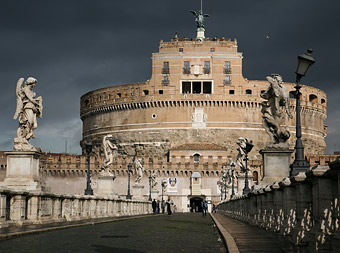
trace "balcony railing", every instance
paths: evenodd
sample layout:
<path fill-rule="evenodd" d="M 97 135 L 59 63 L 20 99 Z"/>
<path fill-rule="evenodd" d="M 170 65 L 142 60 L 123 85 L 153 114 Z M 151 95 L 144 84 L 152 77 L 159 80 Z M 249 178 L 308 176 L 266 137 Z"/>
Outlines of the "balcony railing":
<path fill-rule="evenodd" d="M 183 68 L 183 74 L 190 74 L 191 73 L 190 68 Z"/>
<path fill-rule="evenodd" d="M 211 70 L 210 68 L 203 68 L 203 73 L 206 74 L 210 74 Z"/>
<path fill-rule="evenodd" d="M 168 68 L 162 68 L 162 74 L 170 74 L 170 69 Z"/>
<path fill-rule="evenodd" d="M 169 80 L 162 80 L 162 85 L 166 85 L 165 86 L 169 85 Z"/>
<path fill-rule="evenodd" d="M 231 84 L 231 80 L 224 80 L 223 84 L 224 82 L 224 85 L 230 85 Z"/>
<path fill-rule="evenodd" d="M 231 74 L 231 68 L 224 68 L 224 74 Z"/>

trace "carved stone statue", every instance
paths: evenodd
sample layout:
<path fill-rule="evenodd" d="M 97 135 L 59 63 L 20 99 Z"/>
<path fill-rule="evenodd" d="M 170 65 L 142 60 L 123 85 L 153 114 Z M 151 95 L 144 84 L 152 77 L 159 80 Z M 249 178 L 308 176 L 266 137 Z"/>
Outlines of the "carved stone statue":
<path fill-rule="evenodd" d="M 143 166 L 142 167 L 142 163 L 143 159 L 141 158 L 137 159 L 135 159 L 134 162 L 134 166 L 136 175 L 135 184 L 138 185 L 139 185 L 141 180 L 143 177 L 143 173 L 145 170 Z"/>
<path fill-rule="evenodd" d="M 36 151 L 36 149 L 30 144 L 28 142 L 31 138 L 35 138 L 33 131 L 38 126 L 37 121 L 37 117 L 41 118 L 43 109 L 42 102 L 42 97 L 40 96 L 36 98 L 36 94 L 33 90 L 37 82 L 36 78 L 30 77 L 24 82 L 24 78 L 20 78 L 17 82 L 16 88 L 16 92 L 17 104 L 16 111 L 13 118 L 19 120 L 19 126 L 17 130 L 17 136 L 14 140 L 14 150 L 21 151 Z M 23 82 L 24 86 L 22 87 Z"/>
<path fill-rule="evenodd" d="M 107 135 L 103 137 L 103 142 L 104 158 L 104 162 L 101 169 L 102 170 L 101 173 L 103 174 L 107 174 L 112 175 L 109 171 L 111 165 L 117 156 L 117 146 L 110 141 L 110 138 L 113 136 L 111 135 Z"/>
<path fill-rule="evenodd" d="M 283 80 L 281 76 L 277 74 L 273 74 L 266 77 L 270 84 L 266 91 L 261 94 L 261 97 L 267 100 L 261 103 L 262 107 L 261 111 L 263 115 L 263 125 L 266 131 L 269 135 L 271 139 L 272 144 L 280 144 L 282 143 L 286 145 L 288 138 L 289 140 L 290 135 L 289 131 L 281 127 L 284 117 L 285 112 L 281 110 L 281 106 L 284 106 L 287 114 L 291 119 L 292 117 L 289 106 L 290 106 L 288 90 L 283 86 Z"/>
<path fill-rule="evenodd" d="M 222 179 L 223 181 L 227 181 L 229 176 L 228 175 L 228 170 L 224 165 L 222 168 L 222 172 L 221 170 L 222 174 Z"/>
<path fill-rule="evenodd" d="M 248 139 L 247 138 L 239 137 L 238 140 L 237 144 L 239 147 L 237 148 L 238 154 L 236 160 L 236 164 L 240 167 L 240 171 L 243 173 L 245 172 L 246 168 L 244 158 L 245 160 L 246 148 L 246 144 L 248 141 Z"/>
<path fill-rule="evenodd" d="M 191 13 L 195 16 L 195 20 L 197 24 L 197 28 L 204 28 L 204 18 L 206 17 L 210 17 L 209 14 L 203 14 L 203 11 L 201 10 L 197 12 L 193 10 L 190 10 Z"/>
<path fill-rule="evenodd" d="M 157 184 L 158 184 L 156 180 L 157 175 L 157 171 L 155 170 L 153 170 L 151 174 L 151 185 L 153 190 L 156 190 L 157 188 Z"/>
<path fill-rule="evenodd" d="M 164 177 L 162 180 L 162 190 L 164 194 L 166 187 L 167 189 L 167 181 Z"/>

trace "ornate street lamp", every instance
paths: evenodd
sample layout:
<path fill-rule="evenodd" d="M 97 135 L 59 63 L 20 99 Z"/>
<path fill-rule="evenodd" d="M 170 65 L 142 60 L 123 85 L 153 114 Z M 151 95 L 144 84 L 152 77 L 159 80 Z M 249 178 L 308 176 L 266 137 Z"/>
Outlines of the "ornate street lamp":
<path fill-rule="evenodd" d="M 128 165 L 128 189 L 126 199 L 130 199 L 132 198 L 130 192 L 130 175 L 132 171 L 132 165 L 130 162 Z"/>
<path fill-rule="evenodd" d="M 301 86 L 299 83 L 302 77 L 305 76 L 308 70 L 315 62 L 314 58 L 312 56 L 313 49 L 308 49 L 306 53 L 298 56 L 298 63 L 296 71 L 296 85 L 294 88 L 296 89 L 295 93 L 296 101 L 296 136 L 295 155 L 295 159 L 291 166 L 291 176 L 295 176 L 300 172 L 305 172 L 309 170 L 310 164 L 305 160 L 304 153 L 304 149 L 301 138 L 302 136 L 301 126 L 300 105 L 300 98 L 301 94 L 300 90 Z"/>
<path fill-rule="evenodd" d="M 151 201 L 152 201 L 151 194 L 151 184 L 152 178 L 150 174 L 149 179 L 149 190 L 150 188 L 149 192 L 149 196 L 148 200 Z"/>
<path fill-rule="evenodd" d="M 91 187 L 90 169 L 90 155 L 92 151 L 92 144 L 91 142 L 87 142 L 85 146 L 87 155 L 87 165 L 88 163 L 87 170 L 87 186 L 84 193 L 86 195 L 93 195 L 93 189 Z"/>
<path fill-rule="evenodd" d="M 245 178 L 245 186 L 243 190 L 243 195 L 245 195 L 251 192 L 250 187 L 249 189 L 248 176 L 248 154 L 252 149 L 254 145 L 253 146 L 252 141 L 248 142 L 246 142 L 245 155 L 245 159 L 244 159 L 246 167 L 245 165 L 245 169 L 246 171 Z"/>
<path fill-rule="evenodd" d="M 233 162 L 230 164 L 231 168 L 232 176 L 231 174 L 232 180 L 232 189 L 231 200 L 234 195 L 235 195 L 234 186 L 234 172 L 236 165 L 237 164 Z"/>

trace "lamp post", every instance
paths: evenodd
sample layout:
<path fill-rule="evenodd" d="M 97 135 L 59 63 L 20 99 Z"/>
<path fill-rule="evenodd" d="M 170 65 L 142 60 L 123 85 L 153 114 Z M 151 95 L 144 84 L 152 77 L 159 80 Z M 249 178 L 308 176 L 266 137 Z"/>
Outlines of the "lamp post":
<path fill-rule="evenodd" d="M 148 200 L 151 201 L 152 201 L 151 192 L 151 184 L 152 178 L 150 174 L 149 179 L 149 196 Z"/>
<path fill-rule="evenodd" d="M 232 178 L 232 189 L 231 200 L 234 195 L 235 195 L 234 186 L 234 170 L 236 166 L 237 165 L 233 162 L 230 164 L 231 168 L 232 176 L 231 174 Z"/>
<path fill-rule="evenodd" d="M 310 164 L 305 160 L 304 153 L 304 149 L 301 138 L 302 137 L 301 124 L 300 107 L 301 85 L 299 84 L 302 77 L 305 76 L 308 70 L 315 62 L 314 58 L 312 56 L 313 49 L 308 49 L 306 53 L 298 56 L 298 63 L 296 71 L 296 85 L 294 88 L 296 89 L 295 93 L 296 99 L 296 136 L 295 155 L 295 159 L 291 166 L 291 176 L 295 176 L 300 172 L 305 172 L 309 170 Z"/>
<path fill-rule="evenodd" d="M 92 151 L 92 144 L 91 142 L 87 142 L 85 146 L 86 147 L 87 159 L 87 186 L 84 193 L 86 195 L 93 195 L 93 189 L 91 187 L 90 169 L 90 155 Z"/>
<path fill-rule="evenodd" d="M 227 188 L 226 178 L 223 178 L 224 190 L 224 200 L 226 200 L 226 196 Z"/>
<path fill-rule="evenodd" d="M 252 149 L 254 145 L 253 146 L 252 141 L 248 142 L 246 142 L 245 155 L 245 159 L 244 159 L 246 167 L 245 170 L 246 168 L 245 181 L 245 186 L 243 190 L 243 194 L 245 195 L 251 192 L 250 187 L 249 189 L 248 176 L 248 164 L 247 166 L 248 158 L 248 154 Z"/>
<path fill-rule="evenodd" d="M 163 202 L 163 196 L 164 188 L 165 184 L 163 180 L 162 181 L 161 185 L 162 189 L 162 204 Z"/>
<path fill-rule="evenodd" d="M 130 162 L 128 165 L 128 189 L 126 199 L 131 199 L 130 188 L 130 175 L 132 171 L 132 165 Z"/>

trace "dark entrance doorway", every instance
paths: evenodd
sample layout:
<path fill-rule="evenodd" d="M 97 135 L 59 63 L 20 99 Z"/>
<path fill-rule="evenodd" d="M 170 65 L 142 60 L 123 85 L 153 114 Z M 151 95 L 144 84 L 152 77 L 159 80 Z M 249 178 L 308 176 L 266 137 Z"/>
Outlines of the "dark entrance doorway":
<path fill-rule="evenodd" d="M 190 199 L 190 211 L 193 212 L 202 212 L 202 209 L 201 204 L 203 200 L 202 198 L 198 197 L 194 197 Z"/>

